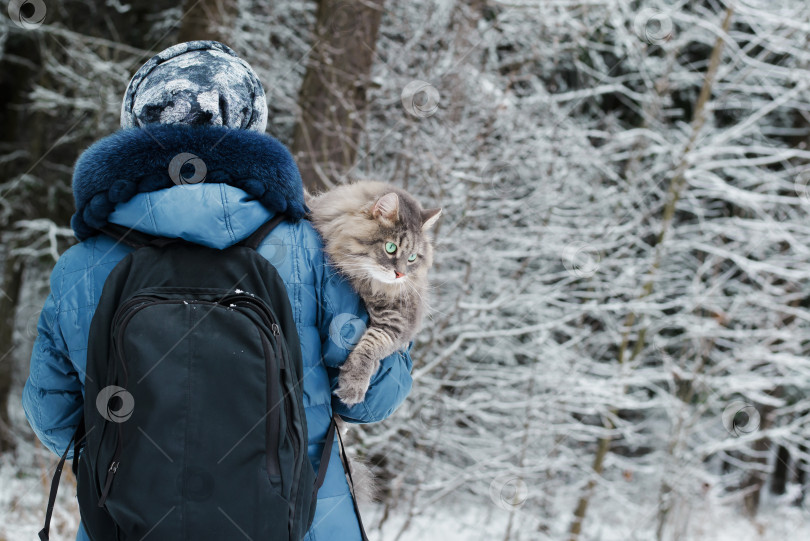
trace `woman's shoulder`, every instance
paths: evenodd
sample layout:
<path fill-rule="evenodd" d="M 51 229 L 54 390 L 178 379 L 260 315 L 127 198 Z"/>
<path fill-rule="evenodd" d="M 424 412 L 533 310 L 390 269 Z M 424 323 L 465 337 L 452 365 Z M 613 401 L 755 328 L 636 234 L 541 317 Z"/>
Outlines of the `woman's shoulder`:
<path fill-rule="evenodd" d="M 291 244 L 304 249 L 315 254 L 321 254 L 323 249 L 321 238 L 308 219 L 302 219 L 297 221 L 284 221 L 275 229 L 277 233 L 285 243 Z M 266 243 L 273 235 L 264 240 L 262 244 Z"/>
<path fill-rule="evenodd" d="M 65 273 L 80 271 L 89 271 L 96 266 L 115 265 L 133 249 L 102 234 L 98 234 L 74 245 L 67 249 L 59 258 L 56 268 Z"/>
<path fill-rule="evenodd" d="M 111 271 L 132 249 L 103 235 L 96 235 L 68 248 L 60 257 L 55 266 L 50 279 L 51 291 L 56 303 L 57 311 L 75 310 L 94 306 L 102 290 L 104 282 Z"/>
<path fill-rule="evenodd" d="M 257 251 L 274 266 L 280 273 L 285 283 L 298 282 L 311 284 L 317 282 L 317 275 L 323 270 L 324 260 L 323 249 L 320 237 L 308 220 L 302 219 L 298 221 L 286 220 L 277 225 L 260 243 Z"/>

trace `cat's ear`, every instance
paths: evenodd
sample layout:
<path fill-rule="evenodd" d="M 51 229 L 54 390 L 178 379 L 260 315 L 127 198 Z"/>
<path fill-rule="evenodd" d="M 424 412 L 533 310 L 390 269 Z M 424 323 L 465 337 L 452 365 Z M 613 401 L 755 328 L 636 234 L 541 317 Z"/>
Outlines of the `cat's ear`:
<path fill-rule="evenodd" d="M 422 230 L 425 231 L 429 230 L 436 222 L 440 216 L 442 211 L 441 207 L 436 209 L 421 210 L 421 215 L 423 223 L 422 226 Z"/>
<path fill-rule="evenodd" d="M 391 192 L 384 195 L 378 199 L 372 209 L 372 216 L 376 219 L 380 219 L 385 222 L 393 223 L 397 220 L 399 207 L 399 199 L 396 193 Z"/>

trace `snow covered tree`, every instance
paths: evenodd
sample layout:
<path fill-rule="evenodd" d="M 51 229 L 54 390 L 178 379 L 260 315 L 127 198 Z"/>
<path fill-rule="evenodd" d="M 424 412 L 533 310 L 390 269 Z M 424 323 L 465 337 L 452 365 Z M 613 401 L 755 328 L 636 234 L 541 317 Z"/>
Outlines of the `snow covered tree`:
<path fill-rule="evenodd" d="M 383 179 L 412 191 L 426 206 L 441 206 L 430 315 L 413 351 L 415 388 L 403 407 L 384 423 L 352 429 L 352 451 L 363 455 L 380 480 L 381 505 L 367 516 L 370 529 L 384 539 L 422 539 L 425 525 L 447 528 L 458 539 L 715 539 L 717 530 L 744 515 L 781 517 L 758 525 L 774 538 L 796 538 L 794 519 L 806 521 L 810 432 L 810 225 L 810 6 L 802 0 L 506 0 L 385 2 L 377 35 L 357 64 L 326 64 L 345 40 L 345 13 L 327 22 L 316 2 L 238 1 L 229 43 L 255 67 L 266 86 L 270 133 L 299 151 L 303 125 L 338 153 L 309 154 L 299 162 L 328 180 Z M 130 75 L 150 54 L 176 40 L 184 14 L 178 6 L 136 2 L 88 3 L 85 13 L 66 3 L 49 2 L 45 23 L 27 31 L 7 20 L 0 29 L 4 126 L 0 150 L 3 288 L 12 298 L 0 299 L 0 348 L 14 341 L 16 365 L 25 366 L 25 326 L 54 257 L 69 244 L 70 166 L 82 147 L 116 128 L 119 99 Z M 339 27 L 324 37 L 325 23 Z M 345 99 L 355 89 L 362 100 Z"/>

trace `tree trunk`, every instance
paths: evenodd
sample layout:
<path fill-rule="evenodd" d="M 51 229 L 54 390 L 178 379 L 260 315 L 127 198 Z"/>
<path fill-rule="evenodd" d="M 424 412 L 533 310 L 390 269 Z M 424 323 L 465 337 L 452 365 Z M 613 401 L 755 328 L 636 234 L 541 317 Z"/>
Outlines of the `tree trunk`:
<path fill-rule="evenodd" d="M 717 36 L 693 115 L 691 136 L 682 154 L 680 163 L 674 173 L 668 189 L 667 200 L 663 210 L 661 229 L 656 240 L 655 249 L 655 256 L 647 275 L 653 276 L 660 266 L 663 255 L 663 247 L 674 218 L 675 208 L 686 186 L 684 174 L 689 166 L 689 158 L 695 146 L 706 119 L 705 110 L 711 96 L 713 86 L 725 44 L 722 34 Z M 645 342 L 647 327 L 641 328 L 632 351 L 628 352 L 631 330 L 636 321 L 636 312 L 630 312 L 625 319 L 623 335 L 618 352 L 618 365 L 624 364 L 627 358 L 632 361 L 642 350 Z M 592 478 L 588 482 L 577 503 L 569 530 L 569 541 L 579 541 L 583 524 L 596 482 L 596 478 Z M 610 447 L 611 435 L 599 439 L 596 453 L 591 467 L 595 476 L 601 476 L 605 459 Z M 728 7 L 725 12 L 722 27 L 723 34 L 727 34 L 734 11 L 732 7 Z M 651 277 L 644 285 L 638 299 L 644 299 L 653 292 L 654 281 Z M 605 428 L 610 431 L 614 428 L 610 420 L 606 417 Z M 610 412 L 615 415 L 619 410 L 611 407 Z M 666 520 L 666 513 L 659 519 Z"/>
<path fill-rule="evenodd" d="M 15 150 L 26 151 L 16 158 L 0 160 L 0 183 L 11 181 L 2 193 L 5 206 L 0 214 L 0 236 L 2 240 L 3 257 L 0 261 L 0 376 L 0 454 L 14 444 L 9 433 L 8 399 L 15 369 L 13 346 L 14 319 L 21 290 L 27 286 L 22 283 L 22 273 L 27 262 L 24 256 L 12 257 L 10 252 L 21 242 L 14 238 L 14 223 L 20 219 L 49 218 L 61 226 L 69 223 L 73 205 L 56 188 L 69 185 L 70 177 L 54 166 L 72 164 L 79 152 L 90 143 L 80 134 L 84 125 L 60 120 L 62 111 L 54 115 L 39 111 L 31 111 L 28 105 L 29 93 L 36 83 L 45 88 L 53 88 L 54 83 L 43 68 L 45 53 L 57 55 L 72 54 L 62 37 L 54 39 L 32 31 L 12 31 L 0 45 L 3 49 L 0 59 L 0 125 L 4 126 L 0 138 L 0 152 L 12 155 Z M 147 37 L 152 23 L 147 15 L 171 5 L 167 0 L 134 0 L 127 3 L 131 9 L 124 14 L 101 2 L 88 14 L 87 10 L 65 10 L 59 14 L 59 24 L 72 31 L 88 37 L 110 38 L 137 48 L 147 48 L 155 45 L 154 40 Z M 29 175 L 29 182 L 14 182 L 23 174 Z M 48 17 L 52 15 L 48 4 Z"/>
<path fill-rule="evenodd" d="M 330 187 L 341 182 L 355 161 L 367 103 L 366 92 L 382 15 L 384 0 L 368 0 L 361 2 L 348 2 L 341 0 L 321 0 L 318 7 L 314 43 L 299 95 L 300 117 L 295 129 L 292 149 L 306 187 L 313 191 Z"/>
<path fill-rule="evenodd" d="M 570 541 L 578 541 L 581 533 L 582 527 L 593 491 L 596 484 L 596 480 L 593 476 L 587 483 L 577 504 L 574 514 L 574 519 L 571 524 L 569 530 Z M 603 437 L 598 442 L 597 450 L 592 467 L 593 472 L 595 476 L 599 476 L 603 473 L 604 460 L 610 448 L 610 437 Z M 607 428 L 612 429 L 612 423 L 606 419 Z"/>
<path fill-rule="evenodd" d="M 232 30 L 232 22 L 238 12 L 237 0 L 186 0 L 184 4 L 182 21 L 178 37 L 178 42 L 201 40 L 213 40 L 222 42 L 227 44 Z"/>
<path fill-rule="evenodd" d="M 0 454 L 14 448 L 15 441 L 12 434 L 8 412 L 8 404 L 14 372 L 13 336 L 16 307 L 21 285 L 22 265 L 18 258 L 10 255 L 16 244 L 11 238 L 10 230 L 20 208 L 24 209 L 31 203 L 19 204 L 19 199 L 27 197 L 19 190 L 8 190 L 2 195 L 11 211 L 0 216 L 0 242 L 2 246 L 2 255 L 0 259 Z M 42 141 L 29 139 L 24 129 L 29 128 L 34 133 L 32 118 L 38 116 L 30 114 L 19 106 L 32 83 L 38 75 L 37 69 L 29 66 L 36 66 L 41 62 L 40 49 L 35 38 L 28 32 L 12 34 L 3 45 L 4 49 L 0 63 L 0 103 L 0 120 L 4 129 L 0 135 L 0 148 L 7 149 L 15 148 L 19 141 L 25 141 L 31 155 L 40 156 Z M 31 165 L 26 161 L 3 160 L 0 164 L 0 183 L 14 178 Z M 27 63 L 11 61 L 14 57 L 25 59 Z"/>
<path fill-rule="evenodd" d="M 8 403 L 14 371 L 13 352 L 14 347 L 13 336 L 16 307 L 21 286 L 22 263 L 10 254 L 14 244 L 10 242 L 4 242 L 5 247 L 4 262 L 2 276 L 0 283 L 0 454 L 15 448 L 15 440 L 11 431 L 11 425 L 8 410 Z"/>
<path fill-rule="evenodd" d="M 800 492 L 796 500 L 797 504 L 802 505 L 804 502 L 806 494 L 806 486 L 805 488 L 806 475 L 809 470 L 808 463 L 805 458 L 808 452 L 808 447 L 805 445 L 800 445 L 799 448 L 798 458 L 796 461 L 796 482 L 800 488 Z"/>
<path fill-rule="evenodd" d="M 761 437 L 753 443 L 752 448 L 755 454 L 754 458 L 748 462 L 754 466 L 747 473 L 741 484 L 741 488 L 744 493 L 744 505 L 746 513 L 752 518 L 756 516 L 759 507 L 761 490 L 765 485 L 767 474 L 765 470 L 767 463 L 768 450 L 771 446 L 771 440 L 767 437 Z M 762 405 L 760 409 L 761 421 L 759 431 L 767 430 L 773 423 L 773 414 L 775 407 L 768 405 Z M 767 393 L 773 396 L 781 396 L 781 387 L 777 387 L 773 392 Z"/>
<path fill-rule="evenodd" d="M 785 447 L 780 445 L 777 452 L 775 468 L 771 481 L 771 492 L 777 495 L 781 495 L 785 493 L 789 474 L 790 472 L 790 451 Z"/>

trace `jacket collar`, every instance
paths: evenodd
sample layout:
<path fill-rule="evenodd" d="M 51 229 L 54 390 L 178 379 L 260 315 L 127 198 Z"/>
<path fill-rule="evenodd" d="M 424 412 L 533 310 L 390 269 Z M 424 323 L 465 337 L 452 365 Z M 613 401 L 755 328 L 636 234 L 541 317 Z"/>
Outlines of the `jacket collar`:
<path fill-rule="evenodd" d="M 137 194 L 149 193 L 192 182 L 230 185 L 248 194 L 272 213 L 282 212 L 293 220 L 301 219 L 307 211 L 304 201 L 302 181 L 296 165 L 288 150 L 277 140 L 264 133 L 212 126 L 164 125 L 155 124 L 142 127 L 121 130 L 95 143 L 80 156 L 74 168 L 73 189 L 77 209 L 70 223 L 78 239 L 83 241 L 109 222 L 108 218 L 118 204 L 127 202 Z"/>
<path fill-rule="evenodd" d="M 182 238 L 191 242 L 222 250 L 244 239 L 274 215 L 258 201 L 242 190 L 225 184 L 200 183 L 195 185 L 176 186 L 158 191 L 137 194 L 126 202 L 117 204 L 114 211 L 107 217 L 109 222 L 157 236 L 172 238 Z"/>

